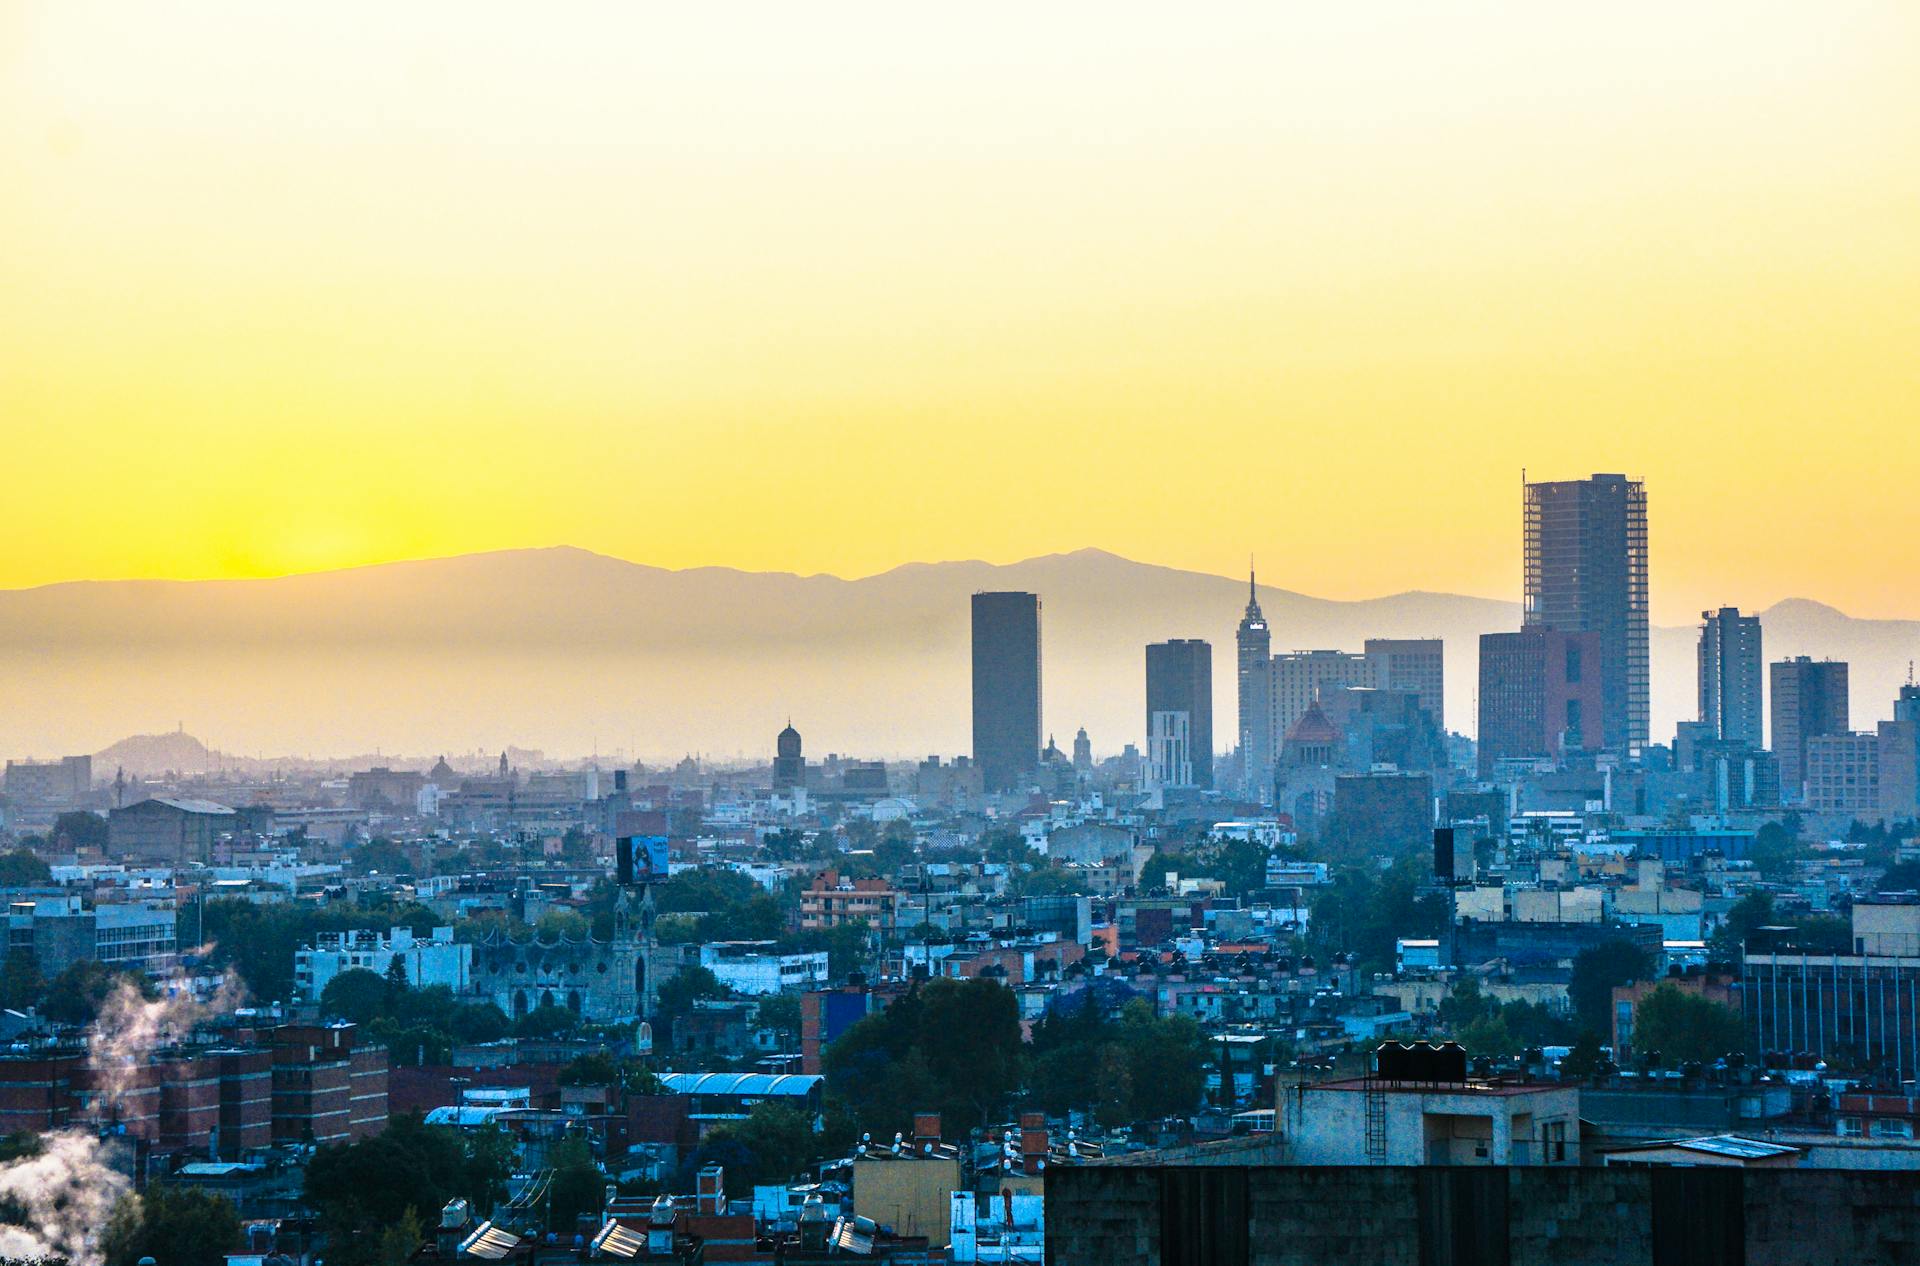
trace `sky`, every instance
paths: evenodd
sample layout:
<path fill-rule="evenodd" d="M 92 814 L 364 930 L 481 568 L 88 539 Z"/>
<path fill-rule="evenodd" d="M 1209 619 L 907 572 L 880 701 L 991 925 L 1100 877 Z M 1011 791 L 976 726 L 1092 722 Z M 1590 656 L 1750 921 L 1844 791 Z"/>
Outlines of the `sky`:
<path fill-rule="evenodd" d="M 0 2 L 0 588 L 88 578 L 256 576 L 510 547 L 571 544 L 647 563 L 865 575 L 911 560 L 1017 558 L 1092 545 L 1147 561 L 1230 575 L 1258 556 L 1264 581 L 1331 598 L 1422 589 L 1517 597 L 1520 480 L 1623 470 L 1649 482 L 1656 621 L 1681 622 L 1703 607 L 1812 596 L 1860 616 L 1920 616 L 1920 232 L 1920 8 L 1907 3 L 990 5 L 47 4 Z"/>

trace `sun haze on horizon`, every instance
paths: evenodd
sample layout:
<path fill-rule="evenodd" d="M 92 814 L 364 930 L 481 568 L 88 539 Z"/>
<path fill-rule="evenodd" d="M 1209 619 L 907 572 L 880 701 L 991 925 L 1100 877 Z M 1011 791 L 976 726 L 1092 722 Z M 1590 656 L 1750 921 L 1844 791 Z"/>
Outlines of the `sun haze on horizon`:
<path fill-rule="evenodd" d="M 1649 481 L 1656 620 L 1807 595 L 1863 616 L 1920 616 L 1915 396 L 1920 384 L 1920 10 L 1901 4 L 1532 6 L 988 6 L 941 14 L 884 5 L 731 9 L 461 5 L 123 6 L 75 2 L 0 6 L 0 389 L 9 489 L 0 503 L 0 588 L 80 578 L 251 576 L 564 543 L 648 564 L 868 575 L 911 560 L 1012 560 L 1094 544 L 1133 559 L 1231 575 L 1253 549 L 1273 584 L 1337 599 L 1420 589 L 1518 596 L 1519 480 L 1622 471 Z"/>

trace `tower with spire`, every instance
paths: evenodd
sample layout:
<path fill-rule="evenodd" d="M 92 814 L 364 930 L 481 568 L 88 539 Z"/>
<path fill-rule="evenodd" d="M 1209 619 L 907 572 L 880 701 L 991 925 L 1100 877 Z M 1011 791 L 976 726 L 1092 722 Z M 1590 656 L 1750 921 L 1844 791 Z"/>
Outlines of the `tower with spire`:
<path fill-rule="evenodd" d="M 1238 706 L 1238 736 L 1243 794 L 1263 801 L 1269 796 L 1273 762 L 1269 677 L 1271 660 L 1271 632 L 1258 601 L 1256 576 L 1250 559 L 1248 603 L 1236 633 Z"/>

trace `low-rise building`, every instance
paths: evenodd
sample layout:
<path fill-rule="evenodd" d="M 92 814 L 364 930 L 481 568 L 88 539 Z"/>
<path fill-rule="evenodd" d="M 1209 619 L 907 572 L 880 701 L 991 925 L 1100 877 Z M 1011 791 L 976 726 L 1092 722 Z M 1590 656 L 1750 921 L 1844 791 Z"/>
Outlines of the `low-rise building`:
<path fill-rule="evenodd" d="M 1470 1080 L 1449 1084 L 1388 1081 L 1376 1078 L 1352 1078 L 1281 1089 L 1281 1115 L 1293 1162 L 1308 1165 L 1577 1165 L 1579 1161 L 1579 1090 L 1574 1084 L 1504 1080 Z"/>
<path fill-rule="evenodd" d="M 168 903 L 124 902 L 85 908 L 79 895 L 28 898 L 13 902 L 8 911 L 7 948 L 31 953 L 42 976 L 50 978 L 79 962 L 98 961 L 110 966 L 160 975 L 174 967 L 177 957 L 176 911 Z"/>
<path fill-rule="evenodd" d="M 888 880 L 844 877 L 831 869 L 816 876 L 812 885 L 801 893 L 801 927 L 808 930 L 829 928 L 862 921 L 885 934 L 895 927 L 900 894 Z"/>
<path fill-rule="evenodd" d="M 330 982 L 344 971 L 359 969 L 386 975 L 396 960 L 402 963 L 410 986 L 446 985 L 458 997 L 470 991 L 473 945 L 455 942 L 452 927 L 435 927 L 427 937 L 419 937 L 402 925 L 384 934 L 370 930 L 318 934 L 315 945 L 295 951 L 295 983 L 305 1000 L 318 1002 Z"/>
<path fill-rule="evenodd" d="M 769 995 L 823 987 L 830 978 L 829 955 L 824 951 L 782 954 L 775 951 L 775 941 L 732 941 L 709 943 L 700 947 L 700 965 L 710 970 L 719 982 L 738 994 Z"/>

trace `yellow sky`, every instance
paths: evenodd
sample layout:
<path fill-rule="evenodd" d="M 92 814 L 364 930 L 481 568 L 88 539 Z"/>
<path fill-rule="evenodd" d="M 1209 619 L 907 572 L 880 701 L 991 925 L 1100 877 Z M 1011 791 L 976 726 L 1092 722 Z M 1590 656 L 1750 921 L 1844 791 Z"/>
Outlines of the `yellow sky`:
<path fill-rule="evenodd" d="M 793 5 L 0 4 L 0 587 L 84 577 L 253 575 L 512 546 L 569 543 L 647 562 L 865 574 L 911 559 L 1018 557 L 1092 544 L 1147 561 L 1232 573 L 1253 550 L 1273 583 L 1344 598 L 1422 587 L 1517 597 L 1519 468 L 1550 478 L 1621 469 L 1650 481 L 1657 618 L 1805 594 L 1865 615 L 1920 615 L 1920 11 L 1913 4 L 1381 5 L 1041 6 Z"/>

